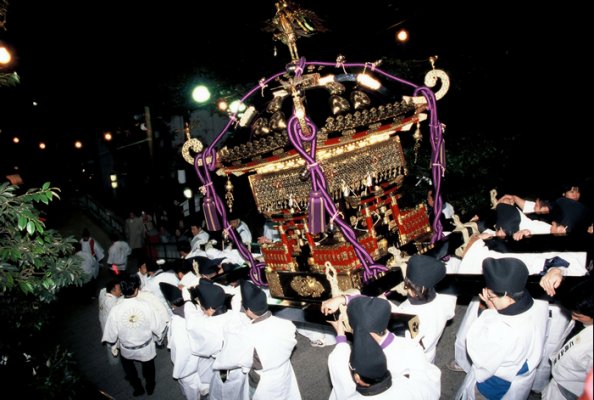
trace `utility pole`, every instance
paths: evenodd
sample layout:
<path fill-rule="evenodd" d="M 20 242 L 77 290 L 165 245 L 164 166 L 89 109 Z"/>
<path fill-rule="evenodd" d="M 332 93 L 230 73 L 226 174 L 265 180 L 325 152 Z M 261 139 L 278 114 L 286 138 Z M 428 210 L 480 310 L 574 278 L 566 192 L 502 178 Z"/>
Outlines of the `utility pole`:
<path fill-rule="evenodd" d="M 154 158 L 153 153 L 154 153 L 153 146 L 153 133 L 151 120 L 150 109 L 147 105 L 144 108 L 145 128 L 146 126 L 147 137 L 149 149 L 150 160 L 152 164 L 154 162 Z"/>

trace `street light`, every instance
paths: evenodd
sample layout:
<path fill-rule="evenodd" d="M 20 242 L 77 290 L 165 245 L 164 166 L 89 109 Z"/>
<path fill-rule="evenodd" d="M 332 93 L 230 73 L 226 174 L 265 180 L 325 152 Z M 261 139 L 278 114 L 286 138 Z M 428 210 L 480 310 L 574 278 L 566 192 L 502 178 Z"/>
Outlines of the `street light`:
<path fill-rule="evenodd" d="M 194 88 L 192 92 L 192 96 L 193 100 L 200 104 L 207 102 L 210 98 L 211 97 L 210 90 L 204 85 L 199 85 Z"/>

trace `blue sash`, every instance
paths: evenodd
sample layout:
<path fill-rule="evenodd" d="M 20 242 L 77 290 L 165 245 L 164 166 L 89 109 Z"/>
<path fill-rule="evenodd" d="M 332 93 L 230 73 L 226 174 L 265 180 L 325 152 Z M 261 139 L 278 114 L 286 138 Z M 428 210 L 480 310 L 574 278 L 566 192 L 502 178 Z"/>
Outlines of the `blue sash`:
<path fill-rule="evenodd" d="M 491 400 L 501 400 L 508 391 L 512 383 L 496 376 L 492 376 L 485 381 L 475 384 L 480 393 L 488 399 Z M 528 365 L 526 361 L 516 375 L 521 375 L 529 371 Z"/>

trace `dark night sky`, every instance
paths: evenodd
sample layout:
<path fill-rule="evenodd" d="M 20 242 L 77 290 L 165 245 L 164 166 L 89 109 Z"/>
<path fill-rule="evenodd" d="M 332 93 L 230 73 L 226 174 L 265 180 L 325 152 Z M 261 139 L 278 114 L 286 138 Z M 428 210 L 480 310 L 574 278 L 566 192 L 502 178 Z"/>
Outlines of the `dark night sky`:
<path fill-rule="evenodd" d="M 9 5 L 6 36 L 15 46 L 21 83 L 17 88 L 0 88 L 0 139 L 13 132 L 29 135 L 57 135 L 93 134 L 123 117 L 140 112 L 145 104 L 156 108 L 168 102 L 161 88 L 188 78 L 175 94 L 181 99 L 188 98 L 192 79 L 199 79 L 197 72 L 201 67 L 210 69 L 230 82 L 255 85 L 260 78 L 282 70 L 289 59 L 286 47 L 262 30 L 265 21 L 274 15 L 274 1 L 210 2 L 207 13 L 205 1 L 72 1 L 12 0 Z M 330 31 L 298 40 L 299 54 L 313 61 L 334 61 L 339 53 L 352 62 L 374 61 L 382 57 L 421 60 L 435 54 L 439 55 L 438 66 L 449 72 L 453 87 L 451 94 L 442 100 L 446 105 L 442 120 L 451 126 L 474 125 L 498 135 L 513 130 L 525 133 L 523 144 L 545 149 L 551 140 L 542 140 L 544 136 L 567 137 L 566 132 L 573 134 L 573 143 L 552 139 L 558 150 L 578 154 L 570 159 L 563 154 L 564 163 L 573 162 L 586 152 L 580 142 L 588 132 L 579 120 L 579 104 L 583 98 L 582 75 L 588 66 L 584 58 L 589 46 L 585 11 L 575 8 L 518 8 L 518 2 L 477 2 L 470 6 L 405 2 L 371 0 L 355 3 L 336 0 L 311 0 L 298 2 L 322 18 Z M 411 30 L 411 39 L 404 47 L 393 40 L 396 23 Z M 272 56 L 275 44 L 279 55 Z M 40 104 L 32 108 L 32 100 Z"/>

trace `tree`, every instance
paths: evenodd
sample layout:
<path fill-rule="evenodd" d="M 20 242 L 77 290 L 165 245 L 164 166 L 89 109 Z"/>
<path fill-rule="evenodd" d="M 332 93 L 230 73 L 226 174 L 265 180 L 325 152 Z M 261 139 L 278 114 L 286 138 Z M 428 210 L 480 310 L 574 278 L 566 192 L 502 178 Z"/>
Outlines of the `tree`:
<path fill-rule="evenodd" d="M 44 207 L 58 197 L 59 190 L 46 183 L 39 189 L 31 189 L 19 194 L 17 186 L 1 183 L 0 188 L 0 319 L 4 326 L 0 327 L 0 381 L 19 387 L 20 396 L 26 398 L 73 398 L 74 393 L 80 393 L 82 381 L 71 353 L 61 347 L 51 324 L 56 314 L 56 296 L 61 289 L 73 285 L 82 286 L 83 271 L 80 267 L 80 259 L 72 255 L 74 238 L 70 237 L 64 238 L 54 230 L 46 229 L 41 212 L 37 207 Z"/>

